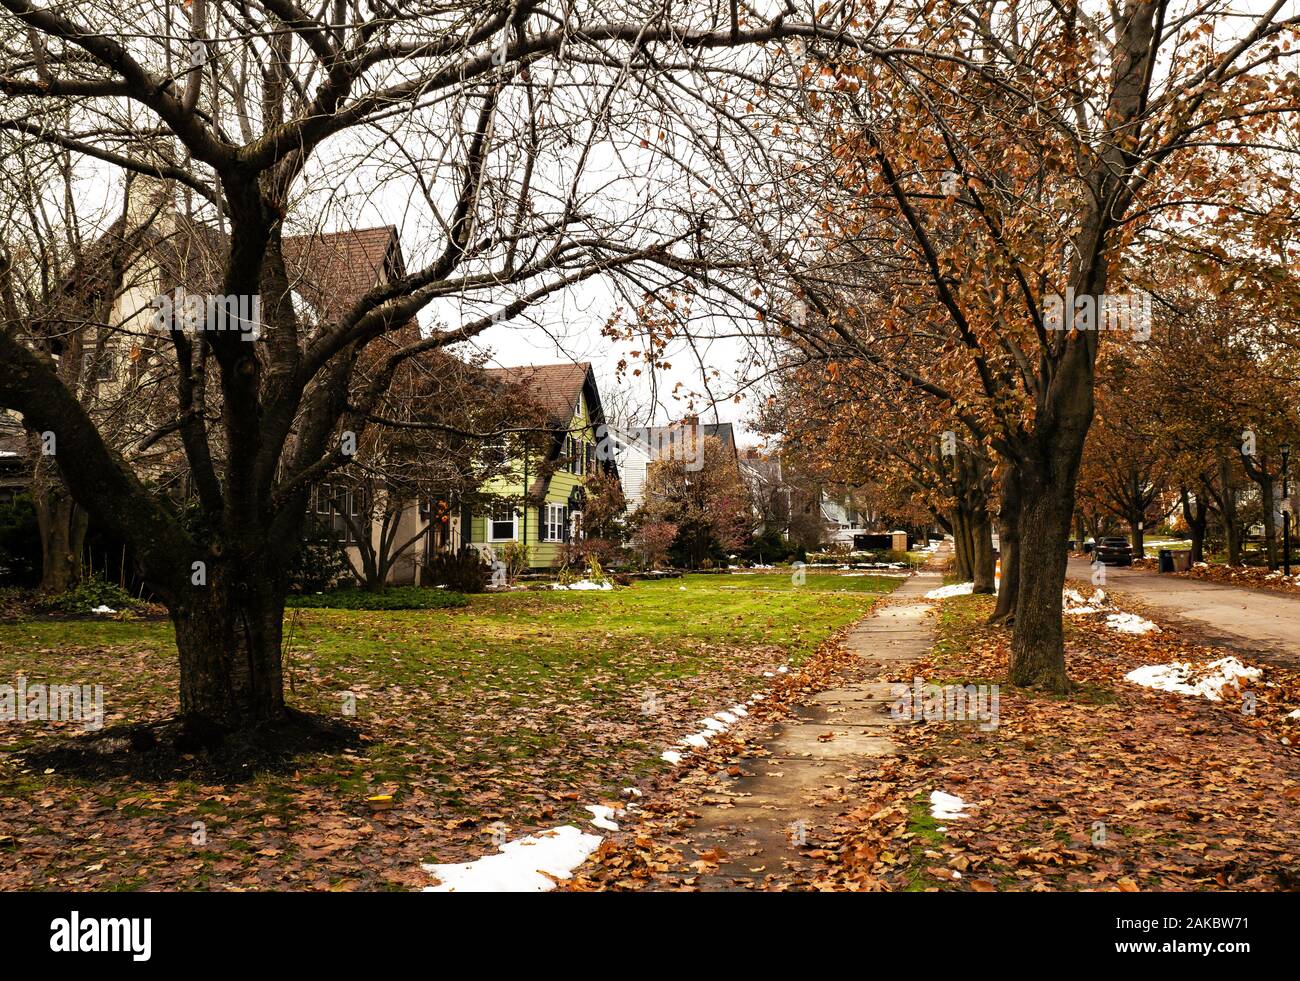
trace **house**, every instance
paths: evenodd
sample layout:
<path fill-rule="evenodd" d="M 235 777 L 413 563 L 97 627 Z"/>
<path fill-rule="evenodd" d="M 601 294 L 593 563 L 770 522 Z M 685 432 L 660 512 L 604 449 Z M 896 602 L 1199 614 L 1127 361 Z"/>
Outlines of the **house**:
<path fill-rule="evenodd" d="M 688 458 L 699 451 L 704 438 L 715 438 L 738 459 L 734 429 L 731 423 L 700 423 L 697 416 L 692 415 L 670 425 L 643 427 L 623 430 L 611 428 L 609 434 L 612 456 L 617 463 L 628 511 L 634 511 L 644 500 L 644 488 L 649 467 L 656 461 L 669 457 Z"/>
<path fill-rule="evenodd" d="M 531 450 L 508 438 L 493 449 L 507 464 L 502 475 L 492 479 L 482 490 L 500 499 L 489 512 L 479 512 L 467 507 L 460 510 L 454 543 L 464 542 L 498 559 L 511 544 L 526 550 L 526 565 L 535 569 L 556 567 L 564 561 L 566 546 L 585 537 L 582 520 L 586 497 L 583 481 L 598 468 L 616 474 L 612 461 L 598 458 L 596 428 L 605 426 L 605 417 L 591 364 L 578 363 L 487 369 L 484 374 L 493 381 L 523 386 L 544 412 L 548 434 L 542 450 Z"/>

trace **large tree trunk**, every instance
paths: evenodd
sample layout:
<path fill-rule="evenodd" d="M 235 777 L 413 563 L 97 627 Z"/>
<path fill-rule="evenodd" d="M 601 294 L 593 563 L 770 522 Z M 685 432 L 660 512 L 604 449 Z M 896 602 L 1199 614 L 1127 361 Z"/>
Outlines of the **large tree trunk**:
<path fill-rule="evenodd" d="M 1144 533 L 1144 522 L 1143 518 L 1137 518 L 1135 519 L 1130 519 L 1130 529 L 1133 559 L 1140 559 L 1145 557 Z"/>
<path fill-rule="evenodd" d="M 207 585 L 196 585 L 171 611 L 180 659 L 180 689 L 181 713 L 186 722 L 200 731 L 245 730 L 284 716 L 281 658 L 281 647 L 285 589 L 279 575 L 255 569 L 216 568 Z"/>
<path fill-rule="evenodd" d="M 1018 470 L 1010 464 L 1005 464 L 1000 487 L 1000 505 L 998 525 L 1001 577 L 995 609 L 989 620 L 989 624 L 1008 624 L 1013 622 L 1019 583 L 1019 545 L 1021 500 L 1020 495 L 1020 476 Z"/>
<path fill-rule="evenodd" d="M 952 522 L 954 542 L 954 572 L 960 581 L 968 581 L 973 579 L 973 541 L 971 537 L 968 517 L 959 505 L 953 512 Z"/>
<path fill-rule="evenodd" d="M 972 567 L 973 593 L 986 595 L 995 593 L 995 560 L 992 544 L 992 522 L 986 508 L 981 508 L 971 516 L 970 522 L 973 548 Z"/>
<path fill-rule="evenodd" d="M 1279 549 L 1277 528 L 1274 516 L 1275 501 L 1274 494 L 1274 480 L 1271 475 L 1264 474 L 1258 482 L 1260 487 L 1263 512 L 1263 523 L 1265 531 L 1267 561 L 1270 570 L 1277 570 L 1279 563 Z"/>
<path fill-rule="evenodd" d="M 1190 562 L 1199 563 L 1204 561 L 1204 544 L 1208 510 L 1203 493 L 1197 495 L 1195 507 L 1191 505 L 1190 494 L 1186 488 L 1180 488 L 1180 498 L 1184 520 L 1188 527 L 1191 539 Z"/>
<path fill-rule="evenodd" d="M 1073 483 L 1065 484 L 1051 480 L 1047 473 L 1026 473 L 1022 509 L 1020 514 L 1018 595 L 1015 608 L 1010 677 L 1012 684 L 1040 687 L 1057 692 L 1069 691 L 1064 657 L 1062 623 L 1062 598 L 1068 555 L 1065 545 L 1071 523 L 1074 493 Z"/>
<path fill-rule="evenodd" d="M 1227 556 L 1227 563 L 1231 566 L 1240 565 L 1242 560 L 1242 545 L 1238 519 L 1236 490 L 1232 485 L 1232 476 L 1227 456 L 1221 452 L 1219 456 L 1219 463 L 1221 496 L 1219 500 L 1219 510 Z"/>
<path fill-rule="evenodd" d="M 41 590 L 53 593 L 61 593 L 71 588 L 81 579 L 83 572 L 83 556 L 88 516 L 74 501 L 62 482 L 57 479 L 47 488 L 34 488 L 33 499 L 41 539 L 42 565 Z"/>

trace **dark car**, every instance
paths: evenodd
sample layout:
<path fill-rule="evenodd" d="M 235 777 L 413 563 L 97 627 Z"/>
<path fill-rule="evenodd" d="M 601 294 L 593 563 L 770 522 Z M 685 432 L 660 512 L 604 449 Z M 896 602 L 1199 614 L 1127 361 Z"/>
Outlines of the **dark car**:
<path fill-rule="evenodd" d="M 1096 560 L 1106 565 L 1131 566 L 1133 559 L 1132 549 L 1128 540 L 1122 537 L 1105 537 L 1098 541 L 1094 549 Z"/>

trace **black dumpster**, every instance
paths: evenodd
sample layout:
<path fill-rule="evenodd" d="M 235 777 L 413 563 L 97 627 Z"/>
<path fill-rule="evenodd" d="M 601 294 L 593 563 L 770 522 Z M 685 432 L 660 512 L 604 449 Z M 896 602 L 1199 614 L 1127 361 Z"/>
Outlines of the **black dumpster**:
<path fill-rule="evenodd" d="M 1160 549 L 1158 555 L 1158 569 L 1159 573 L 1170 573 L 1174 572 L 1174 563 L 1172 550 L 1168 549 Z"/>

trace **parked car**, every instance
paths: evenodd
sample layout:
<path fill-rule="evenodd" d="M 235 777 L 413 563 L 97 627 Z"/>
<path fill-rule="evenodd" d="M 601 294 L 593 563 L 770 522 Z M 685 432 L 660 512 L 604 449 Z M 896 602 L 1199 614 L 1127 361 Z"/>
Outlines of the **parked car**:
<path fill-rule="evenodd" d="M 1132 549 L 1128 540 L 1122 537 L 1104 537 L 1098 541 L 1094 549 L 1096 560 L 1106 565 L 1131 566 L 1133 559 Z"/>

